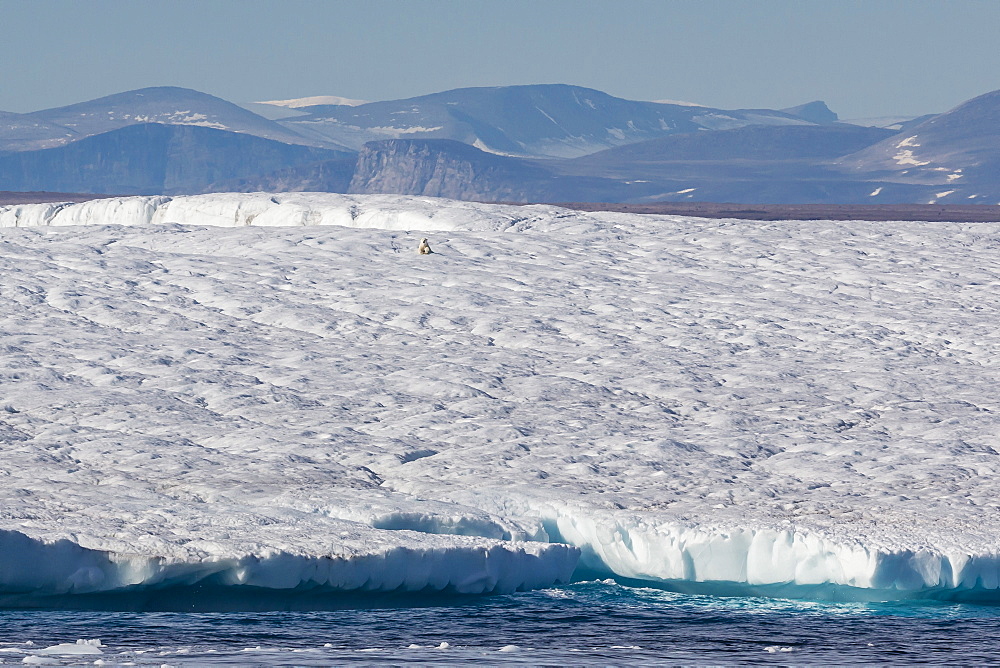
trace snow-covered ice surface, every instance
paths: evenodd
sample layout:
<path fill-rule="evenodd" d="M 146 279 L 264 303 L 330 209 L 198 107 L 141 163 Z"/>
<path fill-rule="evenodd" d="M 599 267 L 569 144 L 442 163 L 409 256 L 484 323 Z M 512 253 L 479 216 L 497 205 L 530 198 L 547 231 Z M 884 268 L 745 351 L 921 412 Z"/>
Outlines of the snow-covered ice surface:
<path fill-rule="evenodd" d="M 479 204 L 394 196 L 254 195 L 138 198 L 0 208 L 0 243 L 0 604 L 27 605 L 41 597 L 197 584 L 289 591 L 308 589 L 497 592 L 542 587 L 568 579 L 574 568 L 666 584 L 703 583 L 720 591 L 808 592 L 835 596 L 1000 598 L 998 410 L 1000 227 L 992 224 L 720 221 Z M 435 253 L 415 253 L 425 235 Z"/>

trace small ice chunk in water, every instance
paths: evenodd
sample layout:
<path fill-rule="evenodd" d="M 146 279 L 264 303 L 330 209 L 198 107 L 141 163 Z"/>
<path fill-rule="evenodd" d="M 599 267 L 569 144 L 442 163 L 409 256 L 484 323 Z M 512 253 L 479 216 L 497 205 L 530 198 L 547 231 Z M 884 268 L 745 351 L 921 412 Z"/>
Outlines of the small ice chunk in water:
<path fill-rule="evenodd" d="M 101 649 L 102 645 L 100 639 L 88 640 L 81 639 L 74 643 L 64 643 L 37 650 L 36 653 L 47 655 L 98 655 L 103 654 Z"/>

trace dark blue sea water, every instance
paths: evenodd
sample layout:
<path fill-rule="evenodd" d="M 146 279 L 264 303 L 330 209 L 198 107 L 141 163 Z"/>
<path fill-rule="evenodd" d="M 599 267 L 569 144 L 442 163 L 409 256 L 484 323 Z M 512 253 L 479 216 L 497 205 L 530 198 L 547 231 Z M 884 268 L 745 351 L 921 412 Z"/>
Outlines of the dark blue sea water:
<path fill-rule="evenodd" d="M 8 664 L 46 660 L 62 665 L 162 665 L 299 666 L 424 663 L 433 664 L 621 665 L 625 664 L 706 665 L 896 664 L 929 663 L 975 665 L 1000 663 L 1000 608 L 952 603 L 824 603 L 752 598 L 727 598 L 681 594 L 594 580 L 543 591 L 474 599 L 456 605 L 310 612 L 180 613 L 0 611 L 0 660 Z M 80 639 L 100 639 L 102 655 L 60 656 L 42 655 L 43 648 Z"/>

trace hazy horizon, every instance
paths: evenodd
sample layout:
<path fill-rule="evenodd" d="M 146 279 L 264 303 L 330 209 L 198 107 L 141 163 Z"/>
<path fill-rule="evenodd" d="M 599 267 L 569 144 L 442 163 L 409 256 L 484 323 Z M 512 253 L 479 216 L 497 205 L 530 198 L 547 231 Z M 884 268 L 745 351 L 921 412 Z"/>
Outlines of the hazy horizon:
<path fill-rule="evenodd" d="M 844 119 L 943 112 L 972 97 L 1000 88 L 1000 51 L 993 46 L 993 30 L 1000 22 L 1000 4 L 989 0 L 733 0 L 511 1 L 454 0 L 342 2 L 239 0 L 153 2 L 145 1 L 0 0 L 5 26 L 7 60 L 0 86 L 0 110 L 22 113 L 71 104 L 137 88 L 166 85 L 191 88 L 238 103 L 326 95 L 369 100 L 401 99 L 461 87 L 554 83 L 578 84 L 632 100 L 677 100 L 724 108 L 781 108 L 822 99 Z"/>

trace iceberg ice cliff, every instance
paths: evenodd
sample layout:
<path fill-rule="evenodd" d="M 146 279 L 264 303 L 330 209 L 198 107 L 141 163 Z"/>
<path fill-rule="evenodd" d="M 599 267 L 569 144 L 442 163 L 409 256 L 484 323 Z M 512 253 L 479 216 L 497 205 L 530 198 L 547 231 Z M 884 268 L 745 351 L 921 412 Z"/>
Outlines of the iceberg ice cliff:
<path fill-rule="evenodd" d="M 128 198 L 0 208 L 0 606 L 65 605 L 75 597 L 196 587 L 262 592 L 405 592 L 496 593 L 550 586 L 578 574 L 595 573 L 705 591 L 876 598 L 921 597 L 1000 599 L 998 405 L 1000 226 L 989 224 L 826 222 L 755 223 L 480 204 L 411 197 L 260 193 Z M 422 237 L 429 237 L 434 254 L 415 252 Z"/>

